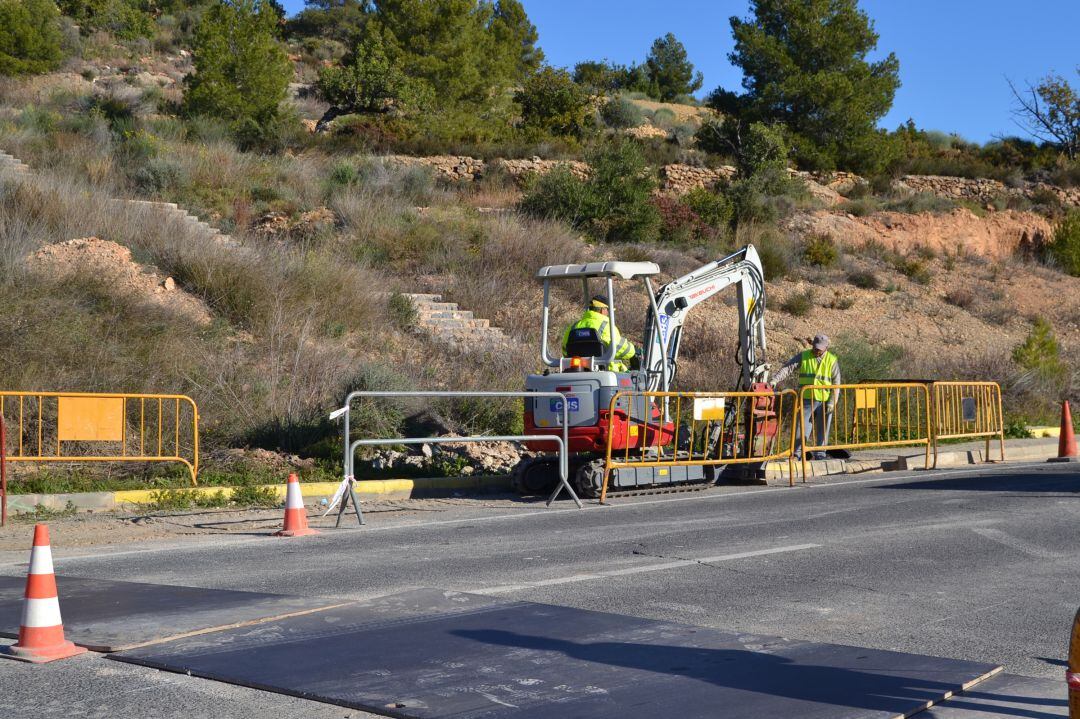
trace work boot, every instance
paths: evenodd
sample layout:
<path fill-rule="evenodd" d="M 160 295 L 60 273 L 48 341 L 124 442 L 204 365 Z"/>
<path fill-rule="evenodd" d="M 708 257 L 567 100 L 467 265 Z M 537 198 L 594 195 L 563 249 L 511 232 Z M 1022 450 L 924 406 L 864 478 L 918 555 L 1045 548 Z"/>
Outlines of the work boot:
<path fill-rule="evenodd" d="M 824 452 L 814 452 L 810 454 L 810 459 L 817 461 L 826 460 L 828 455 Z"/>

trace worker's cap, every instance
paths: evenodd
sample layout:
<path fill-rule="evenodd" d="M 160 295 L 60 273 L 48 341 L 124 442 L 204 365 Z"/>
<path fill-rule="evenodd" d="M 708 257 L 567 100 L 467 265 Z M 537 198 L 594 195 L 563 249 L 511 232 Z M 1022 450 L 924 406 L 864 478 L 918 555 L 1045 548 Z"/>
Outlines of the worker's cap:
<path fill-rule="evenodd" d="M 597 294 L 592 297 L 590 303 L 590 307 L 607 309 L 609 307 L 608 300 L 607 296 L 602 294 Z"/>
<path fill-rule="evenodd" d="M 816 350 L 825 350 L 829 347 L 830 341 L 829 337 L 824 334 L 816 334 L 812 341 L 812 347 Z"/>

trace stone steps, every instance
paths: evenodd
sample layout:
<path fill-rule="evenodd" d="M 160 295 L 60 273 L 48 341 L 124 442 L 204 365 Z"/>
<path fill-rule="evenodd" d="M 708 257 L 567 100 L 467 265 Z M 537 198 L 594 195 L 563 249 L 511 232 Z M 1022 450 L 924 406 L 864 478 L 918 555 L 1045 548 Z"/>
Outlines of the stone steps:
<path fill-rule="evenodd" d="M 4 152 L 0 151 L 0 174 L 11 177 L 19 177 L 28 175 L 31 171 L 30 167 L 17 158 Z"/>
<path fill-rule="evenodd" d="M 117 209 L 141 208 L 161 215 L 163 219 L 180 222 L 213 242 L 239 248 L 239 243 L 233 238 L 174 203 L 145 200 L 112 198 L 106 201 L 106 206 Z M 0 150 L 0 176 L 28 179 L 32 174 L 32 168 L 14 156 Z"/>
<path fill-rule="evenodd" d="M 165 218 L 181 222 L 210 240 L 215 242 L 234 246 L 239 244 L 233 238 L 174 203 L 132 199 L 112 199 L 107 202 L 111 206 L 119 208 L 139 208 L 157 213 Z"/>
<path fill-rule="evenodd" d="M 405 294 L 412 303 L 417 313 L 417 326 L 419 330 L 441 341 L 472 347 L 481 347 L 487 349 L 509 346 L 513 341 L 501 328 L 492 326 L 490 319 L 477 318 L 471 310 L 462 310 L 457 303 L 443 301 L 442 295 L 426 293 Z"/>

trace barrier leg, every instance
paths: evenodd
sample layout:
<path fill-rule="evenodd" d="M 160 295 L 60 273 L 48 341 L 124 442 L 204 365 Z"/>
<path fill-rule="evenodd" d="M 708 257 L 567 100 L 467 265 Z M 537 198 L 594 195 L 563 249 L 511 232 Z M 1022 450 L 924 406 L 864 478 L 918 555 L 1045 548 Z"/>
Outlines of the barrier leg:
<path fill-rule="evenodd" d="M 338 515 L 336 519 L 335 528 L 339 528 L 343 516 L 351 499 L 357 516 L 359 525 L 362 526 L 366 523 L 362 513 L 361 505 L 355 493 L 355 480 L 351 477 L 348 478 L 348 488 L 340 503 Z"/>

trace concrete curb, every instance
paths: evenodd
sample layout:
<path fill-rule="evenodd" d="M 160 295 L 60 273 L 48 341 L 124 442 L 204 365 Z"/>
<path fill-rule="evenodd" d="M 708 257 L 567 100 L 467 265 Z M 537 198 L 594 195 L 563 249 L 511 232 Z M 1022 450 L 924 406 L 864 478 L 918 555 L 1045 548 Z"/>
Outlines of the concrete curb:
<path fill-rule="evenodd" d="M 204 487 L 167 489 L 127 490 L 107 492 L 53 494 L 8 494 L 9 512 L 33 512 L 39 507 L 55 511 L 64 511 L 71 504 L 77 511 L 102 512 L 137 509 L 139 505 L 152 503 L 154 494 L 163 491 L 182 492 L 200 496 L 212 496 L 220 492 L 231 498 L 234 487 Z M 510 476 L 476 476 L 459 478 L 360 480 L 356 484 L 357 493 L 361 500 L 368 499 L 397 500 L 415 498 L 445 496 L 456 494 L 476 494 L 511 491 Z M 315 503 L 331 497 L 338 486 L 336 482 L 300 483 L 302 494 L 306 503 Z M 277 485 L 261 485 L 261 489 L 271 489 L 283 502 L 286 492 L 285 482 Z"/>

